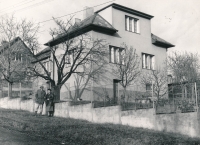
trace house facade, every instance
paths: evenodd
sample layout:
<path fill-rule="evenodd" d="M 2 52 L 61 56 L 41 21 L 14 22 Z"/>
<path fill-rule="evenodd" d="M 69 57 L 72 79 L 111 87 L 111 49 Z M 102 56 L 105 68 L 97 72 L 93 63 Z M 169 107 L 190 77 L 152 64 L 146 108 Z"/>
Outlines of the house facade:
<path fill-rule="evenodd" d="M 31 92 L 32 94 L 32 80 L 30 80 L 26 79 L 26 68 L 30 65 L 31 61 L 31 52 L 24 42 L 22 41 L 20 37 L 17 37 L 15 38 L 9 42 L 3 41 L 0 46 L 1 67 L 1 79 L 0 86 L 1 84 L 0 91 L 1 89 L 0 96 L 1 97 L 6 97 L 8 96 L 9 88 L 9 84 L 7 80 L 4 78 L 6 77 L 9 76 L 10 81 L 13 81 L 12 86 L 12 97 L 17 97 L 28 96 Z M 10 73 L 10 76 L 6 74 Z M 2 75 L 5 75 L 5 77 L 4 76 Z"/>
<path fill-rule="evenodd" d="M 167 55 L 167 49 L 174 46 L 174 45 L 155 35 L 151 33 L 151 20 L 153 16 L 135 10 L 115 3 L 114 3 L 95 12 L 90 8 L 86 9 L 85 16 L 83 20 L 79 22 L 79 28 L 75 29 L 71 28 L 67 35 L 63 35 L 52 40 L 44 44 L 50 47 L 55 46 L 59 46 L 61 38 L 66 41 L 77 36 L 78 33 L 80 35 L 86 33 L 93 39 L 104 39 L 108 43 L 107 50 L 109 54 L 109 64 L 108 69 L 115 65 L 117 63 L 119 63 L 120 58 L 119 49 L 121 49 L 123 43 L 136 49 L 137 55 L 141 58 L 140 65 L 142 72 L 147 72 L 158 68 L 162 68 L 165 66 L 164 62 L 166 61 Z M 103 94 L 100 92 L 106 89 L 107 94 L 112 98 L 114 94 L 116 95 L 113 91 L 113 80 L 120 79 L 115 77 L 112 73 L 105 74 L 109 79 L 98 84 L 95 84 L 95 82 L 90 82 L 87 88 L 84 92 L 82 98 L 85 100 L 94 100 L 94 98 L 101 100 L 101 97 L 98 97 L 98 94 Z M 54 61 L 51 54 L 50 48 L 47 48 L 37 55 L 42 58 L 51 72 L 52 77 L 56 78 L 55 76 L 57 75 L 55 66 L 50 63 Z M 69 93 L 73 92 L 75 88 L 74 85 L 74 78 L 73 76 L 61 87 L 61 98 L 70 98 Z M 128 89 L 132 91 L 141 92 L 146 92 L 147 86 L 134 81 L 132 85 Z M 118 85 L 118 89 L 121 90 L 120 85 Z M 119 91 L 118 96 L 121 95 Z M 76 31 L 76 36 L 74 34 Z"/>

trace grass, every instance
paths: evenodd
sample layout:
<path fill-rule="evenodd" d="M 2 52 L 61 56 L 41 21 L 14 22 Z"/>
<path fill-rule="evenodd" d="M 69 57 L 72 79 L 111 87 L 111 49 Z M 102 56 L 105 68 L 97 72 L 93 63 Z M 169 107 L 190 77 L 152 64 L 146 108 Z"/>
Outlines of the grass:
<path fill-rule="evenodd" d="M 174 145 L 196 145 L 200 144 L 200 139 L 187 137 L 187 136 L 171 133 L 160 132 L 146 129 L 139 128 L 135 128 L 127 126 L 108 124 L 96 124 L 81 120 L 69 119 L 53 117 L 51 118 L 43 116 L 34 117 L 31 113 L 24 111 L 18 111 L 12 110 L 0 109 L 0 126 L 13 130 L 19 131 L 31 135 L 37 135 L 45 139 L 49 139 L 55 144 L 60 144 L 62 143 L 66 145 Z"/>

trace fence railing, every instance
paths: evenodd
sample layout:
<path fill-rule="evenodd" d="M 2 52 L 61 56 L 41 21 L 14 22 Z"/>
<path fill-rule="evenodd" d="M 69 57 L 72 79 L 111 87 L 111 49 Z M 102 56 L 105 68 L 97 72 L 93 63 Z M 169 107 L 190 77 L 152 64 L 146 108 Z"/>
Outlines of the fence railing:
<path fill-rule="evenodd" d="M 195 100 L 185 99 L 179 98 L 175 98 L 177 99 L 169 99 L 171 100 L 163 99 L 159 99 L 156 103 L 156 112 L 157 114 L 164 113 L 173 113 L 178 112 L 182 113 L 191 112 L 195 112 L 197 107 L 196 108 L 196 104 Z"/>
<path fill-rule="evenodd" d="M 133 102 L 121 102 L 122 108 L 122 110 L 131 110 L 146 109 L 153 108 L 153 103 L 150 99 L 146 98 L 142 98 L 144 99 L 135 99 L 135 101 Z"/>

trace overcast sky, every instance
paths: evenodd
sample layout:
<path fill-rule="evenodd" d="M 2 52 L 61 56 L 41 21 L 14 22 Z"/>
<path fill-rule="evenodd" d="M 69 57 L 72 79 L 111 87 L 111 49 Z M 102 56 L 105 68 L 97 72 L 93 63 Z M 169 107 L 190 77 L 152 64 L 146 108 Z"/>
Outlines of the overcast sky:
<path fill-rule="evenodd" d="M 95 0 L 0 0 L 0 16 L 7 14 L 12 14 L 13 11 L 15 11 L 15 16 L 18 18 L 27 18 L 32 20 L 36 22 L 40 22 L 51 19 L 53 17 L 57 17 L 65 15 L 68 15 L 68 16 L 61 18 L 64 19 L 70 18 L 68 14 L 82 10 L 83 10 L 85 6 L 94 7 L 95 11 L 112 3 L 117 3 L 131 8 L 154 16 L 154 17 L 151 21 L 151 29 L 152 33 L 177 46 L 171 50 L 185 51 L 196 52 L 200 53 L 200 0 L 114 0 L 116 1 L 103 0 L 99 1 Z M 42 45 L 51 38 L 49 34 L 49 28 L 54 26 L 54 21 L 46 21 L 48 22 L 41 23 L 40 38 L 39 40 Z M 77 12 L 75 17 L 82 19 L 82 12 Z"/>

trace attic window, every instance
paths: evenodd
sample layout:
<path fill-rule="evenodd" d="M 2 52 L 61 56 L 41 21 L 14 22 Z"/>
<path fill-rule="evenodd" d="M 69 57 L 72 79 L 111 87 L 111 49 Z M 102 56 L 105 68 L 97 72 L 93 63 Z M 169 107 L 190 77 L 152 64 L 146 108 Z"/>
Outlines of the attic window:
<path fill-rule="evenodd" d="M 128 16 L 125 16 L 125 30 L 130 32 L 139 33 L 140 33 L 140 30 L 139 19 Z"/>

